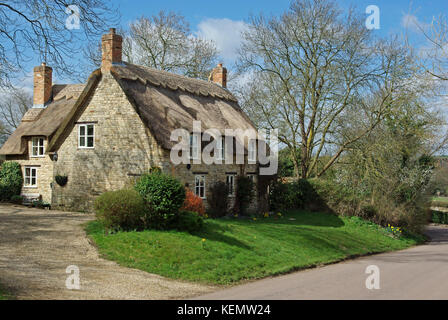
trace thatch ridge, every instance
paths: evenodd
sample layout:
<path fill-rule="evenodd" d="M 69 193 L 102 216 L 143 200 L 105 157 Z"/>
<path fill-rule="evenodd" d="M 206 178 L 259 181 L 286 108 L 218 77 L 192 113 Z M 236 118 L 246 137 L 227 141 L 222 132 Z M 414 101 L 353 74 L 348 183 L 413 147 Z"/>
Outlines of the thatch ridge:
<path fill-rule="evenodd" d="M 139 66 L 127 63 L 122 66 L 116 65 L 111 68 L 111 72 L 116 78 L 129 80 L 140 81 L 143 85 L 151 84 L 151 85 L 163 88 L 167 88 L 174 91 L 180 90 L 192 94 L 223 99 L 236 102 L 238 101 L 231 92 L 224 88 L 212 82 L 205 81 L 200 79 L 196 79 L 176 74 L 143 66 Z"/>

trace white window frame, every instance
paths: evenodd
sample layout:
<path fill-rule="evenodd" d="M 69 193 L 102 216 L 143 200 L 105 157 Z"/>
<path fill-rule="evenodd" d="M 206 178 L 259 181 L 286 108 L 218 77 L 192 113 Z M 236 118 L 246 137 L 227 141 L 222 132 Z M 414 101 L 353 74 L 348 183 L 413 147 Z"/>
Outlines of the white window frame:
<path fill-rule="evenodd" d="M 46 140 L 42 137 L 32 137 L 31 146 L 31 157 L 37 157 L 35 158 L 41 157 L 45 157 L 45 144 L 44 140 Z"/>
<path fill-rule="evenodd" d="M 248 162 L 251 163 L 256 163 L 257 159 L 257 140 L 253 139 L 250 139 L 248 142 Z"/>
<path fill-rule="evenodd" d="M 221 161 L 225 161 L 225 136 L 221 136 L 216 142 L 216 149 L 217 153 L 216 160 Z"/>
<path fill-rule="evenodd" d="M 84 124 L 79 124 L 78 127 L 78 148 L 83 149 L 94 149 L 95 147 L 95 124 L 93 123 L 86 123 Z M 88 127 L 92 125 L 93 131 L 93 135 L 88 135 Z M 88 146 L 88 138 L 92 138 L 93 145 L 92 146 Z M 81 135 L 81 128 L 84 128 L 84 135 Z M 81 138 L 84 138 L 84 145 L 81 145 Z"/>
<path fill-rule="evenodd" d="M 26 166 L 24 169 L 24 187 L 27 188 L 37 188 L 38 186 L 38 167 L 32 166 Z M 34 172 L 34 178 L 35 182 L 34 184 L 32 183 L 33 179 L 33 170 Z M 27 174 L 27 170 L 29 170 L 29 175 Z M 27 180 L 29 181 L 27 184 Z"/>
<path fill-rule="evenodd" d="M 203 199 L 206 199 L 206 176 L 204 175 L 195 175 L 194 193 L 198 196 Z M 202 186 L 201 183 L 201 178 L 202 180 Z M 202 196 L 201 193 L 201 188 L 202 190 Z"/>
<path fill-rule="evenodd" d="M 231 197 L 235 196 L 235 181 L 236 175 L 234 174 L 227 174 L 226 177 L 226 184 L 228 188 L 228 196 Z M 230 184 L 231 186 L 231 188 L 229 188 L 229 186 Z M 231 184 L 230 183 L 229 179 L 230 181 L 231 179 Z"/>
<path fill-rule="evenodd" d="M 198 160 L 199 158 L 199 137 L 197 134 L 193 133 L 194 134 L 190 134 L 190 149 L 189 153 L 190 159 L 194 160 Z"/>

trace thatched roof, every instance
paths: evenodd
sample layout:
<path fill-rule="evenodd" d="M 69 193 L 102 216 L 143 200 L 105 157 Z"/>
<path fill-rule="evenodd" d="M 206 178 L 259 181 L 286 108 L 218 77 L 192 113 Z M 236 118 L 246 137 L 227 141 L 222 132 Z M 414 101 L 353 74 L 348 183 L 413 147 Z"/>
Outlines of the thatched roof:
<path fill-rule="evenodd" d="M 111 67 L 111 72 L 122 88 L 144 123 L 148 128 L 162 147 L 169 150 L 176 143 L 170 141 L 171 132 L 175 129 L 182 128 L 192 132 L 193 121 L 201 121 L 202 131 L 212 128 L 220 129 L 224 134 L 224 129 L 255 129 L 252 123 L 239 106 L 234 96 L 226 89 L 214 83 L 190 78 L 136 65 L 124 64 Z M 95 70 L 84 85 L 53 85 L 53 102 L 44 109 L 32 109 L 23 118 L 21 124 L 0 150 L 0 154 L 22 154 L 27 150 L 23 138 L 27 136 L 45 136 L 50 138 L 48 152 L 56 151 L 68 135 L 83 110 L 83 105 L 93 93 L 101 77 L 101 70 Z"/>
<path fill-rule="evenodd" d="M 192 132 L 193 121 L 201 121 L 202 132 L 211 128 L 220 129 L 224 135 L 224 129 L 255 129 L 251 121 L 238 105 L 234 96 L 227 90 L 214 83 L 189 78 L 145 67 L 127 64 L 123 66 L 114 66 L 111 71 L 123 89 L 143 121 L 164 149 L 170 149 L 176 142 L 170 141 L 171 132 L 176 129 L 182 128 Z"/>
<path fill-rule="evenodd" d="M 25 153 L 26 149 L 26 143 L 23 138 L 29 136 L 41 136 L 50 137 L 59 127 L 62 122 L 66 117 L 77 100 L 85 85 L 76 84 L 74 85 L 54 85 L 52 89 L 53 98 L 53 102 L 49 104 L 46 108 L 33 108 L 27 111 L 23 117 L 21 123 L 18 127 L 5 143 L 0 150 L 0 154 L 7 155 L 17 155 Z"/>

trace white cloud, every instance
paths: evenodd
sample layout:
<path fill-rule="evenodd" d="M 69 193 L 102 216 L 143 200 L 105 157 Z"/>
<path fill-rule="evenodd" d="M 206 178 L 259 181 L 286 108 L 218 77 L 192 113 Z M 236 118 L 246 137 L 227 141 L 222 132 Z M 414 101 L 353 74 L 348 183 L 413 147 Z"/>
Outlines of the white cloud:
<path fill-rule="evenodd" d="M 415 32 L 421 32 L 421 29 L 425 29 L 428 25 L 420 21 L 419 20 L 417 16 L 410 14 L 404 14 L 401 20 L 401 26 L 405 28 Z"/>
<path fill-rule="evenodd" d="M 237 59 L 237 51 L 242 41 L 241 32 L 247 29 L 247 24 L 242 21 L 236 21 L 225 18 L 219 19 L 214 19 L 210 18 L 200 22 L 197 27 L 199 31 L 195 32 L 197 36 L 214 41 L 218 49 L 226 64 L 231 64 Z"/>

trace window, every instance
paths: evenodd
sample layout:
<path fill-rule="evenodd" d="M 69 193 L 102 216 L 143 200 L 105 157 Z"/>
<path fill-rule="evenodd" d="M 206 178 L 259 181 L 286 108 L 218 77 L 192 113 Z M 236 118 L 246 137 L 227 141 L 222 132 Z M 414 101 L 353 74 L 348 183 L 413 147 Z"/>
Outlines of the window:
<path fill-rule="evenodd" d="M 43 157 L 45 153 L 44 146 L 44 138 L 43 138 L 36 137 L 32 138 L 32 156 L 35 157 Z"/>
<path fill-rule="evenodd" d="M 256 180 L 256 175 L 254 174 L 247 174 L 247 176 L 252 182 L 255 186 Z"/>
<path fill-rule="evenodd" d="M 225 160 L 225 137 L 220 137 L 217 141 L 216 149 L 217 151 L 217 155 L 216 159 L 219 160 Z"/>
<path fill-rule="evenodd" d="M 94 124 L 82 124 L 80 125 L 79 126 L 79 148 L 94 148 Z"/>
<path fill-rule="evenodd" d="M 25 167 L 24 184 L 25 187 L 37 187 L 37 168 L 35 167 Z"/>
<path fill-rule="evenodd" d="M 249 139 L 248 148 L 248 161 L 254 163 L 252 162 L 256 162 L 256 140 L 252 140 L 254 139 L 250 140 Z"/>
<path fill-rule="evenodd" d="M 227 175 L 226 180 L 226 182 L 228 190 L 228 195 L 230 196 L 234 196 L 235 190 L 235 175 L 231 174 L 232 175 Z"/>
<path fill-rule="evenodd" d="M 196 176 L 195 177 L 195 195 L 199 196 L 199 197 L 204 199 L 205 197 L 205 176 L 203 175 L 198 175 Z"/>
<path fill-rule="evenodd" d="M 190 159 L 195 159 L 193 160 L 199 159 L 199 152 L 198 139 L 198 135 L 196 134 L 191 134 L 190 137 Z"/>

